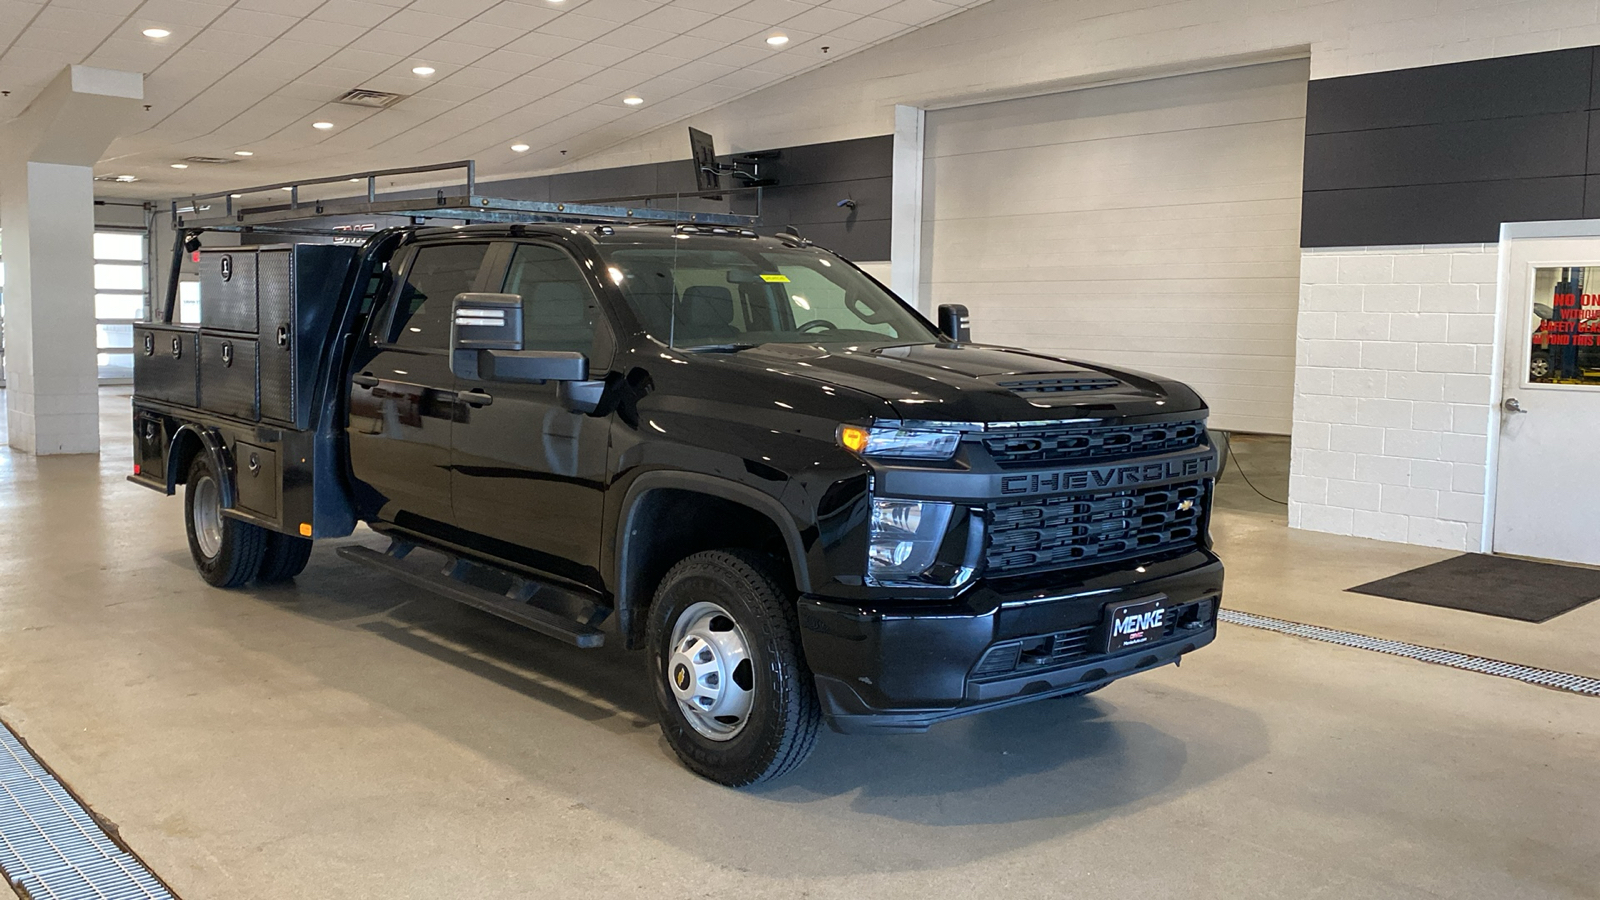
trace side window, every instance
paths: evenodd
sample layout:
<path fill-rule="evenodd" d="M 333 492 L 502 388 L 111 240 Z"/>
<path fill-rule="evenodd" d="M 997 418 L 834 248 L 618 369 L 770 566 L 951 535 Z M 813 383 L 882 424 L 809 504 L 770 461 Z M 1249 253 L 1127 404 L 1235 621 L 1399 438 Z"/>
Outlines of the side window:
<path fill-rule="evenodd" d="M 503 288 L 504 293 L 520 295 L 523 299 L 524 347 L 530 350 L 566 350 L 592 354 L 600 312 L 593 293 L 586 284 L 577 263 L 565 252 L 555 247 L 532 244 L 520 244 L 516 248 Z"/>
<path fill-rule="evenodd" d="M 447 244 L 421 247 L 413 258 L 389 323 L 387 342 L 406 349 L 445 350 L 448 343 L 451 307 L 454 296 L 471 290 L 490 245 L 486 244 Z"/>

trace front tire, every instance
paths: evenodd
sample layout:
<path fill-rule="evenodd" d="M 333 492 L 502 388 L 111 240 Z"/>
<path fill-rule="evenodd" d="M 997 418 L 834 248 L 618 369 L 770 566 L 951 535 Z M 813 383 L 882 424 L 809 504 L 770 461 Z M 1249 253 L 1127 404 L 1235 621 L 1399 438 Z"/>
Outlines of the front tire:
<path fill-rule="evenodd" d="M 214 586 L 228 588 L 241 586 L 257 575 L 265 552 L 267 531 L 257 526 L 222 515 L 222 476 L 216 472 L 208 453 L 198 453 L 190 467 L 185 486 L 185 513 L 188 542 L 195 565 L 205 581 Z"/>
<path fill-rule="evenodd" d="M 816 742 L 820 714 L 811 675 L 801 654 L 794 601 L 781 590 L 764 557 L 744 549 L 700 552 L 680 562 L 667 573 L 656 592 L 649 620 L 650 666 L 664 735 L 682 762 L 691 770 L 722 785 L 740 787 L 780 777 L 802 764 Z"/>

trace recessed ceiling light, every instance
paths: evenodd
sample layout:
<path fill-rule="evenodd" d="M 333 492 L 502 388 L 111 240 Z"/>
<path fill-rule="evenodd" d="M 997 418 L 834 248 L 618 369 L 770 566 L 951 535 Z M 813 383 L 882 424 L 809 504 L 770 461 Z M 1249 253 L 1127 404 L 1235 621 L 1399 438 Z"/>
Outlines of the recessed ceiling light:
<path fill-rule="evenodd" d="M 436 70 L 432 67 L 428 66 L 417 66 L 412 69 L 413 74 L 421 76 L 429 76 L 435 73 Z"/>
<path fill-rule="evenodd" d="M 512 144 L 510 148 L 515 152 L 520 153 L 527 152 L 530 148 L 529 144 L 523 143 Z"/>
<path fill-rule="evenodd" d="M 234 151 L 234 155 L 242 157 L 250 157 L 254 155 L 253 151 L 243 150 L 237 150 L 239 151 Z"/>
<path fill-rule="evenodd" d="M 170 166 L 175 169 L 184 169 L 188 168 L 188 165 L 184 163 L 175 163 Z"/>
<path fill-rule="evenodd" d="M 623 103 L 630 106 L 635 106 L 642 105 L 644 102 L 643 98 L 636 96 L 631 96 L 624 98 Z"/>
<path fill-rule="evenodd" d="M 364 179 L 358 178 L 352 178 L 348 180 L 353 183 L 359 183 Z"/>
<path fill-rule="evenodd" d="M 328 130 L 333 128 L 334 124 L 332 122 L 321 121 L 313 123 L 313 127 L 320 130 Z"/>
<path fill-rule="evenodd" d="M 766 38 L 766 43 L 774 47 L 783 45 L 789 42 L 788 36 L 781 34 L 775 34 Z"/>
<path fill-rule="evenodd" d="M 157 39 L 169 37 L 171 32 L 165 28 L 146 28 L 141 32 L 144 36 Z"/>
<path fill-rule="evenodd" d="M 237 199 L 241 198 L 243 194 L 234 193 L 229 195 L 230 198 Z"/>
<path fill-rule="evenodd" d="M 291 192 L 295 189 L 292 187 L 283 187 L 279 190 L 286 192 Z"/>

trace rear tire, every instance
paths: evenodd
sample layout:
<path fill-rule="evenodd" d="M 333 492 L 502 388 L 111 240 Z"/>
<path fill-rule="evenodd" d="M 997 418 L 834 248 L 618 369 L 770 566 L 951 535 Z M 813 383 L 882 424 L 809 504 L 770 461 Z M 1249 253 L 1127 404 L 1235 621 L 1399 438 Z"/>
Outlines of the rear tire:
<path fill-rule="evenodd" d="M 256 580 L 264 584 L 275 584 L 293 579 L 303 571 L 308 563 L 313 547 L 311 539 L 275 532 L 267 532 L 263 562 Z"/>
<path fill-rule="evenodd" d="M 779 587 L 764 556 L 739 549 L 701 552 L 681 561 L 668 572 L 656 592 L 649 618 L 650 667 L 664 734 L 681 761 L 695 773 L 725 786 L 740 787 L 780 777 L 800 765 L 815 746 L 820 715 L 812 677 L 800 650 L 795 601 Z"/>
<path fill-rule="evenodd" d="M 266 548 L 267 531 L 257 526 L 222 515 L 222 476 L 214 468 L 209 454 L 200 452 L 191 464 L 185 484 L 185 513 L 188 542 L 197 570 L 210 585 L 225 588 L 239 587 L 258 575 Z"/>

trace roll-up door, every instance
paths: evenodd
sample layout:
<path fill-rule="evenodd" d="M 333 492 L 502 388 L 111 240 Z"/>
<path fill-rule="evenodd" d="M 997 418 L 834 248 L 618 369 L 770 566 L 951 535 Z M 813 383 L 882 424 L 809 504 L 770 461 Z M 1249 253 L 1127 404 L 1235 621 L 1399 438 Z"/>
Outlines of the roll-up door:
<path fill-rule="evenodd" d="M 1171 376 L 1191 383 L 1210 401 L 1215 427 L 1286 434 L 1290 431 L 1300 261 L 1299 234 L 1307 60 L 1292 60 L 928 112 L 925 133 L 922 292 L 932 303 L 963 303 L 971 307 L 976 340 L 1019 346 Z"/>

